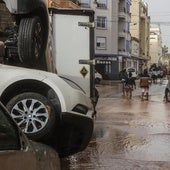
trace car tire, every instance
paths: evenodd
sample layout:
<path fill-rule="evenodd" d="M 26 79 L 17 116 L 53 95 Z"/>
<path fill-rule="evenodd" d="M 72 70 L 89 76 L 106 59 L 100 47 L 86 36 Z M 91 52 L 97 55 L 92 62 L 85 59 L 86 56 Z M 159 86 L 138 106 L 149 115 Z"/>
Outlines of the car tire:
<path fill-rule="evenodd" d="M 33 65 L 42 57 L 44 52 L 45 52 L 44 43 L 43 33 L 44 33 L 43 27 L 41 22 L 40 18 L 36 16 L 37 17 L 29 18 L 25 18 L 21 19 L 19 26 L 18 37 L 18 49 L 19 57 L 20 61 L 26 64 Z"/>
<path fill-rule="evenodd" d="M 14 97 L 8 102 L 6 106 L 12 116 L 18 125 L 29 138 L 35 140 L 40 141 L 45 141 L 45 140 L 50 138 L 54 130 L 56 125 L 56 121 L 57 121 L 53 105 L 47 99 L 47 98 L 37 93 L 27 92 L 25 92 Z"/>

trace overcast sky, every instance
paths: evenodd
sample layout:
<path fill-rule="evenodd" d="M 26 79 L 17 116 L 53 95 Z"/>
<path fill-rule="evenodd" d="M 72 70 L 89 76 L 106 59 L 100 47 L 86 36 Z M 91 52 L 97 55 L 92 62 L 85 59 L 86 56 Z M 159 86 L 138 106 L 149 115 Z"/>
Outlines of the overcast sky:
<path fill-rule="evenodd" d="M 170 0 L 142 0 L 148 4 L 149 15 L 151 18 L 151 22 L 168 22 L 165 24 L 160 24 L 160 26 L 162 33 L 163 45 L 164 45 L 168 46 L 169 50 L 170 53 Z M 155 27 L 157 25 L 151 25 Z"/>

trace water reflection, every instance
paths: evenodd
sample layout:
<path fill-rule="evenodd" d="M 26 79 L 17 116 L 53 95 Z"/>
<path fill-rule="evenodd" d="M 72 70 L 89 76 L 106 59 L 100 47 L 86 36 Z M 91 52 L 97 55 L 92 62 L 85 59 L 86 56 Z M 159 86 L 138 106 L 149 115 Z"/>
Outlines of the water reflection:
<path fill-rule="evenodd" d="M 82 152 L 68 158 L 62 160 L 62 169 L 67 170 L 113 170 L 111 169 L 120 170 L 124 170 L 125 164 L 127 169 L 162 169 L 160 170 L 170 169 L 170 166 L 164 167 L 166 161 L 168 162 L 170 161 L 170 113 L 170 103 L 165 104 L 162 99 L 162 95 L 160 95 L 160 90 L 155 89 L 152 91 L 159 91 L 159 94 L 150 96 L 150 100 L 142 102 L 139 96 L 134 96 L 131 101 L 121 97 L 120 93 L 118 99 L 118 92 L 113 93 L 109 93 L 108 87 L 101 89 L 105 92 L 103 96 L 102 95 L 97 106 L 97 110 L 98 114 L 95 123 L 95 127 L 92 139 L 87 148 Z M 149 168 L 145 168 L 144 164 L 148 164 Z M 157 162 L 155 166 L 151 165 L 155 161 Z M 117 88 L 111 86 L 110 90 Z M 151 164 L 147 162 L 151 160 Z M 165 162 L 161 163 L 161 161 L 165 161 Z"/>

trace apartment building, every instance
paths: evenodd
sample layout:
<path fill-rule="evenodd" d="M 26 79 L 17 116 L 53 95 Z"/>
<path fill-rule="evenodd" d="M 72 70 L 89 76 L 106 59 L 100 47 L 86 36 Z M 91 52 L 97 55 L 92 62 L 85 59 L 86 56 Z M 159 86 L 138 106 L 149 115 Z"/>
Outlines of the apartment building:
<path fill-rule="evenodd" d="M 131 61 L 131 57 L 130 53 L 131 49 L 131 39 L 129 27 L 130 23 L 130 4 L 131 4 L 130 0 L 79 0 L 80 7 L 82 8 L 86 8 L 93 9 L 95 12 L 95 57 L 97 61 L 96 68 L 103 76 L 106 79 L 118 79 L 119 77 L 119 71 L 128 66 L 130 66 Z"/>
<path fill-rule="evenodd" d="M 149 45 L 150 37 L 149 39 L 150 33 L 150 18 L 148 15 L 148 5 L 142 0 L 131 0 L 131 10 L 130 10 L 132 15 L 131 16 L 131 23 L 130 28 L 131 36 L 139 41 L 139 56 L 137 57 L 136 58 L 138 62 L 138 71 L 140 74 L 144 68 L 149 67 L 150 60 L 149 47 L 150 49 Z"/>
<path fill-rule="evenodd" d="M 156 64 L 157 66 L 161 66 L 162 64 L 162 36 L 161 31 L 159 27 L 155 28 L 150 28 L 150 54 L 151 58 L 150 62 L 151 66 L 152 64 Z"/>

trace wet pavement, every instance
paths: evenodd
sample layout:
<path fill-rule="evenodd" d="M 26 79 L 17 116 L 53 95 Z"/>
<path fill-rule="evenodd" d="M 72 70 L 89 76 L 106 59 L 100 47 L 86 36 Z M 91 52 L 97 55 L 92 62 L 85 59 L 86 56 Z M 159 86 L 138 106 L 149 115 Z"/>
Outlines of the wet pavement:
<path fill-rule="evenodd" d="M 164 80 L 162 84 L 153 84 L 150 89 L 149 101 L 141 101 L 140 95 L 142 90 L 138 87 L 134 90 L 132 100 L 122 96 L 121 89 L 121 85 L 119 81 L 104 81 L 99 85 L 96 86 L 99 91 L 100 97 L 97 106 L 97 116 L 95 120 L 95 125 L 93 137 L 87 148 L 82 152 L 61 160 L 62 170 L 170 170 L 170 103 L 164 103 L 164 91 L 167 80 Z"/>

